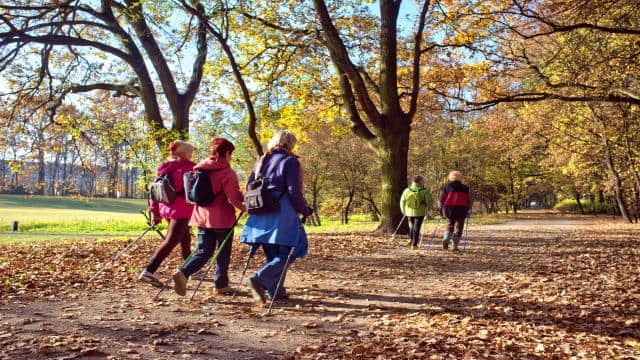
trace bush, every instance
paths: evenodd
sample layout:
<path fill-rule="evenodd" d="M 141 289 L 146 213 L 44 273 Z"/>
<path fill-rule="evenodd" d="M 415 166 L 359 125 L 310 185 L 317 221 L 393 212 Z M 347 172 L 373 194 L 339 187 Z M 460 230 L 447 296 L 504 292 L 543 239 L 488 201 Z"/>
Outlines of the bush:
<path fill-rule="evenodd" d="M 581 213 L 576 200 L 572 198 L 568 198 L 562 200 L 554 206 L 554 209 L 559 211 L 567 213 Z M 595 213 L 608 213 L 609 209 L 606 203 L 601 203 L 597 201 L 595 203 Z M 583 198 L 580 202 L 583 208 L 586 213 L 591 213 L 591 200 Z"/>

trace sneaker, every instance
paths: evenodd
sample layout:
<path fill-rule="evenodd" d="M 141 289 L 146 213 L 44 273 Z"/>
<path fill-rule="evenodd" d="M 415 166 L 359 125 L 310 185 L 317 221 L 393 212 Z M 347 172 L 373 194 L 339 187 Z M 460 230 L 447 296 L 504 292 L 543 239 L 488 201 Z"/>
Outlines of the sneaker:
<path fill-rule="evenodd" d="M 152 273 L 148 271 L 145 269 L 140 273 L 138 277 L 138 281 L 145 282 L 157 287 L 161 287 L 163 285 L 161 281 Z"/>
<path fill-rule="evenodd" d="M 173 274 L 174 289 L 177 294 L 181 296 L 185 296 L 186 294 L 186 287 L 188 279 L 186 277 L 181 271 L 177 271 L 177 272 Z"/>
<path fill-rule="evenodd" d="M 191 279 L 198 280 L 207 279 L 206 275 L 206 271 L 205 269 L 201 269 L 197 271 L 190 276 Z"/>
<path fill-rule="evenodd" d="M 418 249 L 417 245 L 411 245 L 410 249 L 413 250 L 417 250 Z"/>
<path fill-rule="evenodd" d="M 455 251 L 459 251 L 459 248 L 458 248 L 460 241 L 460 237 L 454 237 L 453 242 L 453 247 L 454 245 L 453 250 Z"/>
<path fill-rule="evenodd" d="M 231 295 L 234 291 L 231 287 L 227 286 L 226 287 L 220 288 L 213 288 L 213 291 L 212 291 L 214 295 Z"/>
<path fill-rule="evenodd" d="M 248 286 L 251 294 L 253 298 L 256 303 L 265 304 L 266 302 L 265 290 L 267 290 L 255 279 L 250 277 Z"/>

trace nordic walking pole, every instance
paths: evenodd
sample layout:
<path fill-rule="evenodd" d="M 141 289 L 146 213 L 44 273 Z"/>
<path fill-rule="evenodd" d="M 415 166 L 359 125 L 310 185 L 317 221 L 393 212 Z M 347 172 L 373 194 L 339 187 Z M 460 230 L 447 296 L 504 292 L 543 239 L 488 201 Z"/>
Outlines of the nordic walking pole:
<path fill-rule="evenodd" d="M 440 221 L 442 218 L 443 217 L 439 217 L 436 221 L 436 223 L 432 232 L 431 236 L 429 237 L 428 244 L 428 248 L 430 249 L 434 238 L 440 223 Z"/>
<path fill-rule="evenodd" d="M 242 216 L 243 216 L 244 212 L 240 212 L 233 225 L 221 243 L 212 259 L 211 259 L 208 267 L 203 277 L 199 280 L 198 284 L 191 297 L 189 301 L 192 301 L 200 287 L 204 279 L 205 279 L 214 263 L 216 262 L 218 257 L 224 248 L 224 247 L 231 237 L 231 236 L 236 225 Z"/>
<path fill-rule="evenodd" d="M 470 222 L 471 214 L 470 212 L 466 219 L 466 222 L 464 240 L 463 249 L 466 250 L 466 248 L 468 245 L 468 231 Z"/>
<path fill-rule="evenodd" d="M 98 276 L 100 274 L 119 257 L 125 252 L 134 244 L 139 240 L 148 232 L 155 226 L 151 225 L 143 232 L 143 233 L 130 243 L 124 248 L 113 256 L 108 262 L 87 281 L 88 284 L 90 284 L 92 280 Z"/>
<path fill-rule="evenodd" d="M 273 305 L 281 287 L 284 281 L 288 267 L 288 265 L 293 254 L 295 249 L 296 248 L 292 247 L 288 255 L 282 272 L 279 280 L 276 287 L 275 291 L 268 308 L 267 314 L 270 314 Z"/>
<path fill-rule="evenodd" d="M 232 296 L 232 299 L 234 299 L 238 292 L 244 278 L 249 265 L 251 259 L 257 250 L 258 247 L 257 244 L 251 244 L 249 250 L 248 258 L 244 266 L 241 277 L 234 292 Z"/>
<path fill-rule="evenodd" d="M 406 219 L 406 214 L 405 216 L 404 214 L 401 220 L 393 233 L 391 238 L 394 239 L 396 234 L 398 231 L 401 225 L 404 221 L 405 217 Z"/>

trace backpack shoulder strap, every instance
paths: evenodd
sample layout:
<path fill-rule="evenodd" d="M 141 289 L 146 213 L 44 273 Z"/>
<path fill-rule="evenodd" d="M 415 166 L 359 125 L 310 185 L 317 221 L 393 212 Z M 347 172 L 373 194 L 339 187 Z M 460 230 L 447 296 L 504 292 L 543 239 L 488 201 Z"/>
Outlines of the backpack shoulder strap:
<path fill-rule="evenodd" d="M 275 170 L 279 164 L 281 162 L 287 159 L 289 156 L 285 154 L 274 162 L 271 166 L 267 173 L 263 174 L 260 174 L 264 177 L 265 177 L 272 174 Z M 260 167 L 262 164 L 261 162 Z"/>
<path fill-rule="evenodd" d="M 210 174 L 215 172 L 218 170 L 199 169 L 195 169 L 193 170 L 194 172 L 196 171 L 200 172 L 208 177 L 210 182 L 211 182 L 211 179 Z M 224 193 L 224 187 L 222 187 L 220 191 L 212 194 L 212 204 L 219 195 Z M 214 185 L 210 183 L 210 186 Z"/>

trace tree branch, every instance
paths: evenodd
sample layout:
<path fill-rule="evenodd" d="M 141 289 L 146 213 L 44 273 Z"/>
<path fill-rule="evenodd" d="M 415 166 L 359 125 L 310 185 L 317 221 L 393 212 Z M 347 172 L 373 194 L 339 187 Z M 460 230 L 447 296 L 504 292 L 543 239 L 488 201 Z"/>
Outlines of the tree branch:
<path fill-rule="evenodd" d="M 364 82 L 355 65 L 351 62 L 344 44 L 341 39 L 339 34 L 332 21 L 324 0 L 313 0 L 314 6 L 322 27 L 326 43 L 332 59 L 334 63 L 341 71 L 347 75 L 353 88 L 355 95 L 363 110 L 363 111 L 374 126 L 381 128 L 382 124 L 381 115 L 369 95 Z"/>
<path fill-rule="evenodd" d="M 420 15 L 418 27 L 414 39 L 414 48 L 412 72 L 412 85 L 409 111 L 406 113 L 408 121 L 411 122 L 417 110 L 417 105 L 420 86 L 420 76 L 421 46 L 426 21 L 426 17 L 430 4 L 430 0 L 426 0 L 422 8 Z"/>

